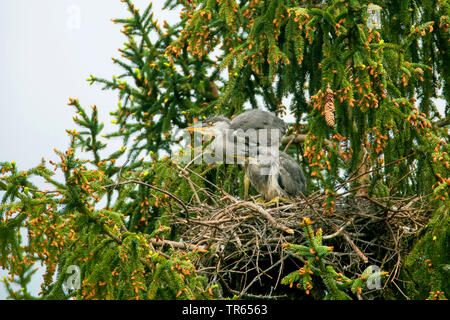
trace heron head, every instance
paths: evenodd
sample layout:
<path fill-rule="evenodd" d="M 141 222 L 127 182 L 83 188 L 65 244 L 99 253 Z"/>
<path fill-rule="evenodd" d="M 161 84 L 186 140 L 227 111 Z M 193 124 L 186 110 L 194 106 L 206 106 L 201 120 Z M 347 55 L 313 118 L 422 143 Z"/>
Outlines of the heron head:
<path fill-rule="evenodd" d="M 228 129 L 231 121 L 222 115 L 218 115 L 220 116 L 215 116 L 207 118 L 199 122 L 192 126 L 185 129 L 186 131 L 193 132 L 198 132 L 205 135 L 218 136 L 216 135 L 223 134 Z"/>

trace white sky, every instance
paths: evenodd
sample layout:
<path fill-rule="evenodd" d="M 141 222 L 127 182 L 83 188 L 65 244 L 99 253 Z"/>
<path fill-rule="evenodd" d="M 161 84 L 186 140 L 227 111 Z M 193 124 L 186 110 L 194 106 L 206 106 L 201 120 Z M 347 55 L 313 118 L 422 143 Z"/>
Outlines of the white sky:
<path fill-rule="evenodd" d="M 110 132 L 111 126 L 109 112 L 117 108 L 117 95 L 111 91 L 102 91 L 98 85 L 89 86 L 86 80 L 91 74 L 108 79 L 121 71 L 112 63 L 111 58 L 120 56 L 117 49 L 121 47 L 125 38 L 119 31 L 121 26 L 113 24 L 109 19 L 129 16 L 125 6 L 120 0 L 1 0 L 0 5 L 0 37 L 2 45 L 0 52 L 0 162 L 14 160 L 21 171 L 37 165 L 43 156 L 46 160 L 57 160 L 53 149 L 66 150 L 69 140 L 65 130 L 74 128 L 72 107 L 66 106 L 69 98 L 79 98 L 81 105 L 87 108 L 92 105 L 97 105 L 100 119 L 105 123 L 105 132 Z M 160 11 L 165 0 L 153 0 L 155 15 L 160 21 L 166 20 L 170 23 L 178 20 L 179 12 Z M 134 0 L 136 7 L 144 10 L 149 0 Z M 34 279 L 31 292 L 36 295 L 39 290 L 40 279 Z M 3 284 L 0 283 L 0 300 L 7 296 Z M 121 142 L 109 143 L 112 150 L 120 146 Z M 7 273 L 0 270 L 0 280 Z"/>

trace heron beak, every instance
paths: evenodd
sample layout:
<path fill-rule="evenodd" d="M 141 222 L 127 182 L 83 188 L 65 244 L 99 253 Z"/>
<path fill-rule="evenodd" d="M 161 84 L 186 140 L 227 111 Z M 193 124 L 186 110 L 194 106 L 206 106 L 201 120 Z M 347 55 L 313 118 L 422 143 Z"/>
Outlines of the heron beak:
<path fill-rule="evenodd" d="M 186 128 L 183 130 L 190 132 L 200 132 L 202 133 L 209 132 L 214 128 L 211 126 L 207 127 L 197 126 L 192 126 L 187 128 Z"/>
<path fill-rule="evenodd" d="M 249 161 L 249 163 L 253 164 L 258 163 L 258 159 L 254 157 L 248 156 L 234 155 L 235 158 L 239 159 L 243 159 Z"/>

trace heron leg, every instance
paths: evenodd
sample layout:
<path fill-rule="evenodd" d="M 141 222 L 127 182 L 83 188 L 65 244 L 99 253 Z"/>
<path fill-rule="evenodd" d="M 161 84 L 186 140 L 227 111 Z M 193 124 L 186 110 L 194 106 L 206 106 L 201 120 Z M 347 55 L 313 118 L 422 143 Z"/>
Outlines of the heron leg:
<path fill-rule="evenodd" d="M 293 203 L 296 201 L 292 201 L 294 200 L 288 198 L 280 197 L 279 199 L 283 202 L 289 203 Z"/>
<path fill-rule="evenodd" d="M 257 203 L 262 204 L 266 203 L 266 202 L 263 196 L 258 196 L 258 198 L 254 201 Z"/>
<path fill-rule="evenodd" d="M 289 199 L 278 196 L 263 204 L 264 207 L 269 206 L 275 203 L 278 208 L 279 205 L 281 200 L 281 202 L 293 203 L 293 201 Z"/>
<path fill-rule="evenodd" d="M 248 178 L 246 171 L 244 174 L 244 200 L 247 201 L 248 199 L 248 195 L 250 183 L 250 181 L 249 176 Z"/>
<path fill-rule="evenodd" d="M 276 197 L 265 203 L 262 205 L 265 207 L 269 206 L 273 204 L 276 204 L 277 208 L 279 206 L 280 198 L 278 195 L 277 197 Z"/>

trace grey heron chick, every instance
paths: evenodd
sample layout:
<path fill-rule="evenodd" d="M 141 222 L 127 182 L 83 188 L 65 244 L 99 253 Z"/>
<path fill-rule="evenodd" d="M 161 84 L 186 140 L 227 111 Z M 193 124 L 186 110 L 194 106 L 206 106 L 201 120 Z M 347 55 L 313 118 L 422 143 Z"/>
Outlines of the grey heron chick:
<path fill-rule="evenodd" d="M 225 117 L 220 115 L 221 116 L 216 116 L 205 119 L 201 122 L 185 129 L 186 131 L 193 132 L 197 132 L 203 135 L 207 135 L 211 138 L 215 138 L 212 141 L 212 149 L 217 152 L 217 151 L 221 152 L 224 151 L 224 156 L 227 149 L 225 148 L 232 148 L 231 144 L 233 140 L 230 133 L 233 133 L 229 129 L 231 121 Z M 231 146 L 227 146 L 228 143 Z"/>
<path fill-rule="evenodd" d="M 285 152 L 276 150 L 276 152 L 273 150 L 267 150 L 266 154 L 258 156 L 255 162 L 251 161 L 247 168 L 247 174 L 252 184 L 259 193 L 261 193 L 266 201 L 271 201 L 275 199 L 292 199 L 300 197 L 301 194 L 306 195 L 306 179 L 303 171 L 297 161 Z"/>
<path fill-rule="evenodd" d="M 281 138 L 286 132 L 286 125 L 283 120 L 269 112 L 255 109 L 243 113 L 230 120 L 223 116 L 217 116 L 205 119 L 200 126 L 195 126 L 185 129 L 216 137 L 212 143 L 213 149 L 221 155 L 226 155 L 227 161 L 233 161 L 237 158 L 244 158 L 248 160 L 244 163 L 245 174 L 244 187 L 244 195 L 247 200 L 249 183 L 269 201 L 276 197 L 283 198 L 292 198 L 306 193 L 306 181 L 302 169 L 294 159 L 287 154 L 278 150 Z M 250 158 L 252 163 L 247 163 Z"/>
<path fill-rule="evenodd" d="M 254 109 L 245 112 L 237 116 L 233 120 L 228 119 L 222 115 L 211 117 L 204 120 L 201 123 L 185 129 L 191 132 L 198 132 L 204 135 L 208 135 L 215 138 L 212 143 L 212 149 L 217 153 L 226 156 L 228 163 L 234 163 L 235 157 L 256 156 L 258 152 L 257 150 L 260 146 L 267 147 L 278 147 L 282 137 L 286 132 L 286 126 L 283 120 L 271 113 L 263 110 Z"/>

